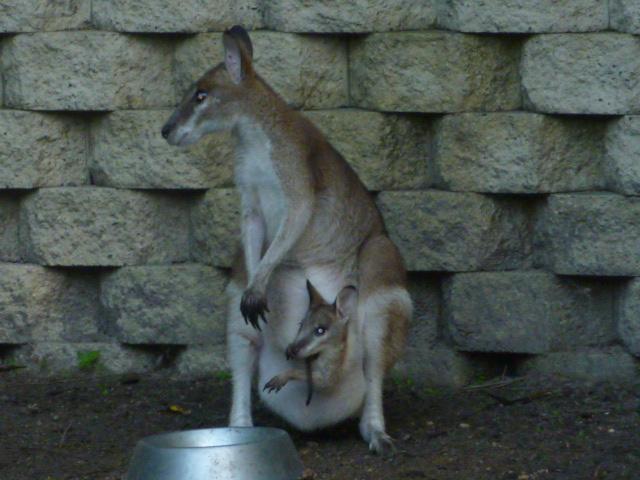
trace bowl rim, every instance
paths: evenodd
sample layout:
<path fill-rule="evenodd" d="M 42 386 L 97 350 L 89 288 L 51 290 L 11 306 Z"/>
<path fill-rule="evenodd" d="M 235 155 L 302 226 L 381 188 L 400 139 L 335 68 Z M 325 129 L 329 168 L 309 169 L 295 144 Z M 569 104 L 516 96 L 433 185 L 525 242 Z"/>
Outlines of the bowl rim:
<path fill-rule="evenodd" d="M 261 442 L 280 439 L 287 436 L 287 432 L 281 429 L 272 427 L 209 427 L 211 428 L 191 429 L 167 432 L 152 435 L 142 438 L 138 444 L 155 449 L 168 450 L 212 449 L 256 444 Z M 157 443 L 168 437 L 188 433 L 209 431 L 213 430 L 254 431 L 260 431 L 265 435 L 258 438 L 256 438 L 216 445 L 196 446 L 198 445 L 188 446 L 174 446 L 164 445 Z"/>

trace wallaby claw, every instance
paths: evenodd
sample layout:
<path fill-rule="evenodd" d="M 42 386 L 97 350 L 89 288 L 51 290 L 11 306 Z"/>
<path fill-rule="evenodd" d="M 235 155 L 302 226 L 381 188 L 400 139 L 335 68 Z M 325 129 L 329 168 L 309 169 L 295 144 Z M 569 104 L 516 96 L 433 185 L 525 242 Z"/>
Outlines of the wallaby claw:
<path fill-rule="evenodd" d="M 256 330 L 261 331 L 259 320 L 261 318 L 264 323 L 268 323 L 265 314 L 269 312 L 266 299 L 264 296 L 260 296 L 250 289 L 245 291 L 241 299 L 240 310 L 246 324 L 250 323 Z"/>

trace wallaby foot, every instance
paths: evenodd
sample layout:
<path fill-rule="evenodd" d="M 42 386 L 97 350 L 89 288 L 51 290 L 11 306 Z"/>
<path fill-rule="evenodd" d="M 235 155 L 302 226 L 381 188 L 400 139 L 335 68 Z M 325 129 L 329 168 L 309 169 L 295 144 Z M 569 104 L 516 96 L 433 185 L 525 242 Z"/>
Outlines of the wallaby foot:
<path fill-rule="evenodd" d="M 375 430 L 371 433 L 371 437 L 369 441 L 369 447 L 370 451 L 382 456 L 386 456 L 394 454 L 396 450 L 393 440 L 386 432 L 377 430 Z"/>
<path fill-rule="evenodd" d="M 382 429 L 377 426 L 375 426 L 368 422 L 361 421 L 360 426 L 360 431 L 363 438 L 368 444 L 370 451 L 376 454 L 386 456 L 395 453 L 395 446 L 392 438 Z"/>
<path fill-rule="evenodd" d="M 274 392 L 278 392 L 287 384 L 289 379 L 283 375 L 276 375 L 270 380 L 266 383 L 263 389 L 264 391 L 268 391 L 270 393 Z"/>

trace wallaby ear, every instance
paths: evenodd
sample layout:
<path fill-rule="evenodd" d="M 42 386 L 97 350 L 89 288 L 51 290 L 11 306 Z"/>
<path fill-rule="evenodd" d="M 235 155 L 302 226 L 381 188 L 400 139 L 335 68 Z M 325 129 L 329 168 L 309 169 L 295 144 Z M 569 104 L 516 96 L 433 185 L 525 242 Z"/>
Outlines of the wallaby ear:
<path fill-rule="evenodd" d="M 354 318 L 357 310 L 357 306 L 358 296 L 356 288 L 353 286 L 347 286 L 340 291 L 334 304 L 339 319 L 343 320 L 347 320 L 351 318 Z"/>
<path fill-rule="evenodd" d="M 253 73 L 252 62 L 253 47 L 249 35 L 243 27 L 237 25 L 224 32 L 223 37 L 223 41 L 225 53 L 225 66 L 232 80 L 236 84 L 241 83 L 245 78 Z"/>
<path fill-rule="evenodd" d="M 310 300 L 310 305 L 311 307 L 323 305 L 327 305 L 325 301 L 308 279 L 307 281 L 307 289 L 309 294 Z"/>

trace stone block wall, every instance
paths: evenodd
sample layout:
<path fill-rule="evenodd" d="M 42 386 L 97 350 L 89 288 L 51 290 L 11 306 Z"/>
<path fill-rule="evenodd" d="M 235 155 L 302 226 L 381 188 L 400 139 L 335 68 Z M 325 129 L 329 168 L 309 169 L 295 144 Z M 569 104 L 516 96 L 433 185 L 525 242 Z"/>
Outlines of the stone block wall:
<path fill-rule="evenodd" d="M 407 354 L 399 369 L 417 381 L 453 386 L 469 382 L 481 371 L 505 361 L 516 373 L 538 371 L 585 378 L 630 380 L 640 375 L 640 0 L 375 0 L 302 2 L 294 0 L 8 0 L 0 8 L 0 362 L 23 365 L 34 375 L 55 375 L 79 369 L 84 352 L 99 352 L 98 368 L 114 372 L 167 372 L 183 375 L 207 375 L 224 368 L 225 283 L 238 236 L 238 201 L 232 183 L 232 150 L 228 135 L 215 135 L 188 149 L 171 148 L 158 134 L 161 126 L 189 83 L 222 58 L 220 32 L 238 22 L 252 31 L 256 68 L 291 105 L 306 112 L 350 162 L 376 197 L 391 234 L 406 259 L 416 308 Z"/>

